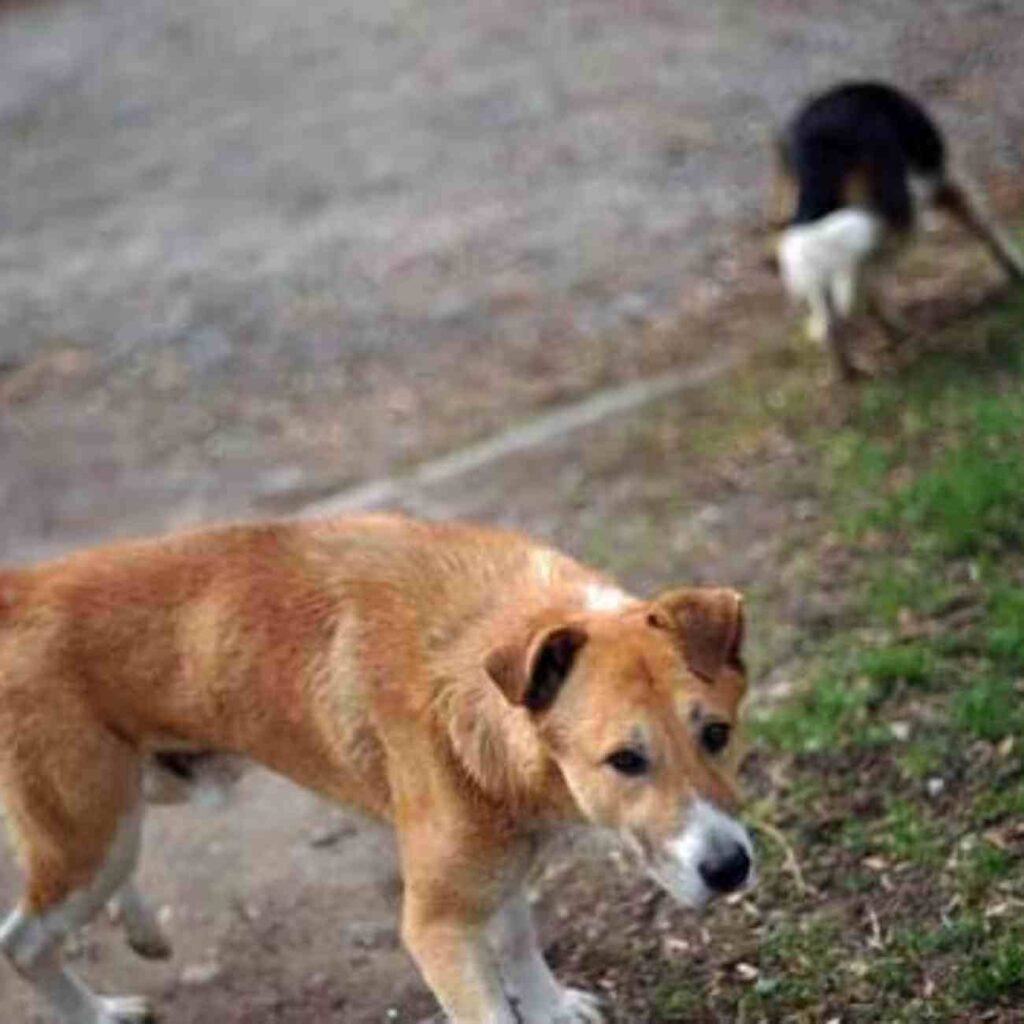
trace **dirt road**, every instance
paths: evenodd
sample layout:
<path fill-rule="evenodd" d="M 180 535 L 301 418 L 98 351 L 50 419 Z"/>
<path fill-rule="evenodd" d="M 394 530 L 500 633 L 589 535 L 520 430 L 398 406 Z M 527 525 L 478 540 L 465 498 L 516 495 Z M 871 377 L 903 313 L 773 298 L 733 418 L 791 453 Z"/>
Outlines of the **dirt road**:
<path fill-rule="evenodd" d="M 295 510 L 346 485 L 431 456 L 598 387 L 699 363 L 729 335 L 721 317 L 704 331 L 672 329 L 686 309 L 711 307 L 752 263 L 731 256 L 758 210 L 768 127 L 805 91 L 841 75 L 892 74 L 933 102 L 974 169 L 990 178 L 1021 171 L 1024 10 L 1018 4 L 961 0 L 933 4 L 678 2 L 354 2 L 42 0 L 0 3 L 0 560 L 25 560 L 88 540 L 223 516 Z M 179 956 L 167 966 L 138 966 L 106 923 L 91 930 L 77 953 L 80 969 L 111 987 L 153 993 L 170 1022 L 419 1021 L 432 1007 L 396 940 L 394 879 L 382 840 L 275 779 L 254 777 L 231 815 L 162 812 L 152 820 L 144 866 L 145 886 L 167 913 Z M 431 510 L 458 509 L 525 525 L 599 558 L 601 536 L 623 502 L 666 492 L 666 465 L 645 463 L 642 415 L 619 427 L 606 425 L 433 495 Z M 772 546 L 754 542 L 781 512 L 718 482 L 681 520 L 660 573 L 750 580 L 771 567 Z M 39 1021 L 22 985 L 0 970 L 0 1020 Z M 0 860 L 0 905 L 14 895 L 14 870 Z M 671 486 L 687 479 L 685 437 Z M 604 468 L 588 476 L 584 453 Z M 639 568 L 630 583 L 655 582 Z"/>
<path fill-rule="evenodd" d="M 681 304 L 713 298 L 733 271 L 729 237 L 747 229 L 760 206 L 767 135 L 799 95 L 840 75 L 893 74 L 934 103 L 970 164 L 987 175 L 1020 172 L 1024 126 L 1018 86 L 1024 59 L 1024 10 L 1009 1 L 953 0 L 926 5 L 867 2 L 581 2 L 358 0 L 349 3 L 216 0 L 8 1 L 0 15 L 0 557 L 26 559 L 73 542 L 206 518 L 282 509 L 498 428 L 554 401 L 701 357 L 714 339 L 693 338 L 655 346 L 634 327 L 673 318 Z"/>

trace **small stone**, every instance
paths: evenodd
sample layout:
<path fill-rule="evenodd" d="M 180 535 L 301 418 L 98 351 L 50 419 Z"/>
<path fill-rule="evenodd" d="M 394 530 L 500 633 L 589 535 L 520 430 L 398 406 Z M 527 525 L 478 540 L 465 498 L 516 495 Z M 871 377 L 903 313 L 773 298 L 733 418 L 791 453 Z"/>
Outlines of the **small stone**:
<path fill-rule="evenodd" d="M 353 923 L 345 929 L 354 947 L 363 950 L 375 950 L 397 946 L 397 938 L 394 928 L 389 925 L 367 922 L 363 923 Z"/>
<path fill-rule="evenodd" d="M 653 309 L 653 304 L 650 297 L 642 293 L 632 292 L 623 295 L 616 300 L 613 305 L 614 312 L 625 322 L 636 324 L 643 324 L 649 320 Z"/>
<path fill-rule="evenodd" d="M 183 969 L 179 979 L 182 985 L 193 987 L 210 984 L 218 978 L 222 972 L 221 965 L 211 960 L 210 962 L 190 964 Z"/>
<path fill-rule="evenodd" d="M 340 841 L 353 835 L 358 830 L 351 822 L 344 821 L 329 824 L 319 828 L 309 837 L 309 845 L 315 848 L 327 848 L 336 844 Z"/>
<path fill-rule="evenodd" d="M 261 494 L 269 496 L 284 495 L 299 488 L 304 482 L 305 474 L 301 467 L 289 465 L 276 468 L 260 475 L 257 480 L 257 489 Z"/>
<path fill-rule="evenodd" d="M 211 369 L 224 363 L 232 356 L 232 345 L 227 335 L 217 327 L 203 326 L 191 332 L 185 339 L 185 347 L 186 357 L 193 367 L 201 371 Z"/>
<path fill-rule="evenodd" d="M 890 724 L 890 732 L 897 741 L 904 742 L 908 740 L 910 736 L 911 730 L 910 724 L 903 721 L 895 721 Z"/>

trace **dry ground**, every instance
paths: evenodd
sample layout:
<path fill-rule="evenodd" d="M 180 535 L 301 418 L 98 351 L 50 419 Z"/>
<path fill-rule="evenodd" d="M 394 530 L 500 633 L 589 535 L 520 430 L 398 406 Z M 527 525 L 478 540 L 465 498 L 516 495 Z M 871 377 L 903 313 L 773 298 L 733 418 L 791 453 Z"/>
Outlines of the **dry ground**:
<path fill-rule="evenodd" d="M 711 302 L 736 280 L 734 235 L 748 231 L 761 206 L 767 138 L 800 95 L 844 75 L 893 75 L 934 104 L 968 164 L 988 178 L 1021 173 L 1024 8 L 996 0 L 944 0 L 929 4 L 790 0 L 686 4 L 671 0 L 588 0 L 584 2 L 333 0 L 178 0 L 20 0 L 0 7 L 0 515 L 0 557 L 26 559 L 73 542 L 209 518 L 281 509 L 484 433 L 561 399 L 701 357 L 715 338 L 634 330 L 637 325 L 674 322 L 679 309 Z"/>
<path fill-rule="evenodd" d="M 600 386 L 695 362 L 720 345 L 767 352 L 726 384 L 585 432 L 422 497 L 424 507 L 502 520 L 541 533 L 644 590 L 675 579 L 716 579 L 763 591 L 754 642 L 766 691 L 785 695 L 799 670 L 802 636 L 836 612 L 831 588 L 808 588 L 793 553 L 820 542 L 829 512 L 786 425 L 766 422 L 750 396 L 820 372 L 813 357 L 791 355 L 781 306 L 748 233 L 759 206 L 765 128 L 805 89 L 841 74 L 899 72 L 956 128 L 968 162 L 996 183 L 1021 170 L 1024 23 L 1019 5 L 959 0 L 927 5 L 882 3 L 538 4 L 375 3 L 278 3 L 49 2 L 0 4 L 0 558 L 19 561 L 84 541 L 225 515 L 290 512 L 348 482 L 392 470 Z M 432 1007 L 395 936 L 396 883 L 385 840 L 270 777 L 253 777 L 232 814 L 158 813 L 150 824 L 142 879 L 167 916 L 179 953 L 169 965 L 139 965 L 105 922 L 93 927 L 76 952 L 81 970 L 109 987 L 151 993 L 170 1022 L 419 1021 Z M 642 964 L 602 935 L 657 932 L 659 955 L 684 957 L 706 939 L 629 880 L 616 883 L 590 924 L 578 912 L 608 868 L 572 876 L 548 923 L 556 959 L 583 981 L 618 990 L 630 1024 L 642 1021 L 660 960 L 641 944 Z M 977 261 L 958 264 L 942 249 L 944 267 L 907 286 L 923 320 L 944 318 L 992 281 Z M 0 1020 L 41 1021 L 19 982 L 0 971 Z M 1 860 L 0 904 L 14 896 L 15 874 Z"/>

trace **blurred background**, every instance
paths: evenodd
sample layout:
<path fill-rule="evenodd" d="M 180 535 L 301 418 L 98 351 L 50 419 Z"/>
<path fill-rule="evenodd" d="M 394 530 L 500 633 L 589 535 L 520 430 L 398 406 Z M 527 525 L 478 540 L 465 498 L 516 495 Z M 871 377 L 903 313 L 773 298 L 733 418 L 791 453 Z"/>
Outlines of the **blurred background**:
<path fill-rule="evenodd" d="M 739 236 L 749 232 L 763 206 L 770 134 L 804 94 L 850 75 L 893 76 L 933 106 L 966 163 L 985 177 L 1019 174 L 1024 136 L 1024 10 L 1011 2 L 863 3 L 607 2 L 355 0 L 339 3 L 6 0 L 0 17 L 0 558 L 24 561 L 78 542 L 218 517 L 288 509 L 451 448 L 591 389 L 699 361 L 717 348 L 713 337 L 650 340 L 636 325 L 673 324 L 682 304 L 719 297 L 736 275 Z"/>
<path fill-rule="evenodd" d="M 923 99 L 949 133 L 956 157 L 979 178 L 1007 217 L 1020 208 L 1024 139 L 1024 5 L 1008 0 L 865 1 L 454 0 L 4 0 L 0 5 L 0 561 L 25 563 L 83 543 L 225 518 L 390 505 L 434 515 L 474 515 L 530 528 L 643 588 L 673 580 L 717 580 L 751 588 L 765 614 L 753 637 L 769 691 L 786 700 L 804 674 L 805 638 L 842 620 L 837 589 L 852 556 L 836 540 L 837 489 L 823 489 L 809 417 L 830 428 L 826 466 L 848 465 L 863 438 L 822 390 L 823 357 L 794 346 L 778 285 L 765 267 L 763 222 L 773 133 L 804 95 L 850 76 L 891 79 Z M 418 1021 L 432 1010 L 394 932 L 395 881 L 380 838 L 269 778 L 255 779 L 232 817 L 157 815 L 143 875 L 180 947 L 172 964 L 138 969 L 107 925 L 96 925 L 75 954 L 103 984 L 149 991 L 173 1021 Z M 552 913 L 553 954 L 565 971 L 625 1003 L 624 1020 L 733 1020 L 741 1003 L 755 1020 L 840 1020 L 861 995 L 811 992 L 801 1004 L 755 944 L 809 918 L 803 890 L 787 925 L 749 903 L 723 933 L 671 916 L 649 892 L 623 881 L 596 931 L 567 930 L 575 908 L 595 909 L 586 875 Z M 900 294 L 930 328 L 989 290 L 997 276 L 951 232 L 911 267 Z M 799 742 L 784 736 L 754 766 L 764 794 L 804 769 Z M 933 1020 L 979 1020 L 978 1009 L 941 1009 L 920 975 L 891 1005 L 921 1002 Z M 42 1021 L 14 974 L 0 972 L 0 1018 Z M 13 868 L 0 864 L 0 903 L 14 893 Z M 659 956 L 684 980 L 664 994 Z M 841 902 L 836 921 L 870 919 Z M 868 965 L 858 983 L 880 991 Z M 839 869 L 823 860 L 818 885 Z M 779 853 L 780 887 L 792 872 Z"/>

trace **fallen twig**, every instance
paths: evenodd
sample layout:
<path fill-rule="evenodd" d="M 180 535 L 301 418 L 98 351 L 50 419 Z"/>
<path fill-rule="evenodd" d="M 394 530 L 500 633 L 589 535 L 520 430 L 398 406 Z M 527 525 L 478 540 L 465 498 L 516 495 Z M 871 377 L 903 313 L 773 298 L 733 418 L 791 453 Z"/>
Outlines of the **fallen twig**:
<path fill-rule="evenodd" d="M 801 895 L 815 894 L 815 890 L 806 882 L 798 859 L 792 846 L 782 831 L 775 825 L 763 818 L 750 818 L 750 823 L 754 828 L 763 832 L 774 840 L 782 850 L 784 855 L 784 865 L 790 873 Z"/>

